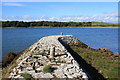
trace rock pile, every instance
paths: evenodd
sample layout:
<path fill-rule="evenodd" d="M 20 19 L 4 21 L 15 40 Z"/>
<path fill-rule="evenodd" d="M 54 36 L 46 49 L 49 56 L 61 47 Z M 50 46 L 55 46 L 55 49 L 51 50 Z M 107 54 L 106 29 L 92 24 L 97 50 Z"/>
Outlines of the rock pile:
<path fill-rule="evenodd" d="M 64 39 L 64 43 L 67 44 L 68 44 L 75 41 L 76 43 L 77 39 L 70 35 L 57 35 L 55 36 L 49 36 L 41 38 L 41 39 L 31 46 L 26 50 L 25 50 L 24 54 L 20 56 L 17 60 L 18 65 L 11 71 L 9 78 L 22 78 L 24 77 L 20 75 L 23 73 L 29 73 L 34 78 L 75 78 L 84 79 L 88 79 L 88 77 L 81 67 L 80 66 L 67 50 L 65 48 L 61 43 L 59 40 L 61 37 L 61 40 Z M 53 71 L 49 73 L 45 73 L 43 70 L 43 68 L 47 65 L 53 66 L 52 67 Z"/>
<path fill-rule="evenodd" d="M 78 46 L 82 48 L 86 48 L 91 49 L 91 47 L 78 40 L 79 39 L 75 38 L 71 35 L 64 37 L 59 37 L 59 39 L 58 40 L 65 46 L 67 46 L 72 45 L 70 46 L 74 45 L 72 46 Z"/>

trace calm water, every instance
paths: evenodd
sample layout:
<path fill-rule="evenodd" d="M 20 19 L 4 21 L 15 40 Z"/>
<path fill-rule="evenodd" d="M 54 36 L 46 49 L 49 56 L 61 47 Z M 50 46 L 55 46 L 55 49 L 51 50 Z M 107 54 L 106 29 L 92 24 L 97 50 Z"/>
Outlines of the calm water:
<path fill-rule="evenodd" d="M 54 35 L 59 35 L 61 31 L 62 32 L 64 33 L 62 34 L 69 35 L 73 35 L 81 41 L 85 43 L 93 48 L 108 48 L 112 50 L 114 52 L 118 52 L 118 30 L 117 28 L 113 29 L 115 28 L 29 28 L 31 29 L 25 28 L 19 28 L 17 29 L 3 29 L 2 32 L 3 33 L 2 40 L 2 52 L 3 50 L 2 55 L 3 53 L 2 57 L 4 58 L 9 52 L 14 52 L 18 53 L 34 43 L 41 38 L 45 36 Z"/>

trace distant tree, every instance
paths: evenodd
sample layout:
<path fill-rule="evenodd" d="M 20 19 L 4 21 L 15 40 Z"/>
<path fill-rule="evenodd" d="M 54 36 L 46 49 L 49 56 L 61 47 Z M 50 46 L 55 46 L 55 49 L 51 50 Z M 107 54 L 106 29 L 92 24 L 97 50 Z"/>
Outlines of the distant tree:
<path fill-rule="evenodd" d="M 17 27 L 26 27 L 30 26 L 30 24 L 26 22 L 21 21 L 17 23 L 16 26 Z"/>
<path fill-rule="evenodd" d="M 26 27 L 39 26 L 45 26 L 58 27 L 76 27 L 80 26 L 78 27 L 83 26 L 117 26 L 117 24 L 106 23 L 100 22 L 59 22 L 53 21 L 55 22 L 51 21 L 42 21 L 36 22 L 32 21 L 34 22 L 30 22 L 16 21 L 2 21 L 2 27 Z"/>
<path fill-rule="evenodd" d="M 11 27 L 11 26 L 9 22 L 9 21 L 4 22 L 6 21 L 2 22 L 2 27 Z"/>
<path fill-rule="evenodd" d="M 16 27 L 16 26 L 18 22 L 19 21 L 10 21 L 9 23 L 11 27 Z"/>

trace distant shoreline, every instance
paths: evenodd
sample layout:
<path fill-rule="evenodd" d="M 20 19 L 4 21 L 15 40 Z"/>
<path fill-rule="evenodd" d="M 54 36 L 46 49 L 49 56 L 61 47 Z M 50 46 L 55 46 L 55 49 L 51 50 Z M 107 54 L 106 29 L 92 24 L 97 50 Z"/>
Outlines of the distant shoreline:
<path fill-rule="evenodd" d="M 5 28 L 120 28 L 120 27 L 110 27 L 112 26 L 108 27 L 99 27 L 101 26 L 95 27 L 54 27 L 42 26 L 32 26 L 34 27 L 3 27 Z M 4 28 L 2 27 L 0 27 L 0 28 Z"/>

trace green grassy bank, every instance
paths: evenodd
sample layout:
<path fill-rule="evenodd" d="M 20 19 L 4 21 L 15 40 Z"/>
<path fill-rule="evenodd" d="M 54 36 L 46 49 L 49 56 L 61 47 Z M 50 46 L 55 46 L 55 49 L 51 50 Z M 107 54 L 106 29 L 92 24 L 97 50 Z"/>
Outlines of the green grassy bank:
<path fill-rule="evenodd" d="M 119 74 L 120 68 L 119 66 L 120 62 L 118 59 L 120 56 L 116 57 L 117 56 L 102 53 L 89 49 L 77 47 L 78 46 L 71 46 L 72 49 L 82 57 L 85 61 L 96 69 L 97 69 L 99 73 L 103 75 L 105 78 L 110 79 L 118 79 L 120 76 Z"/>

